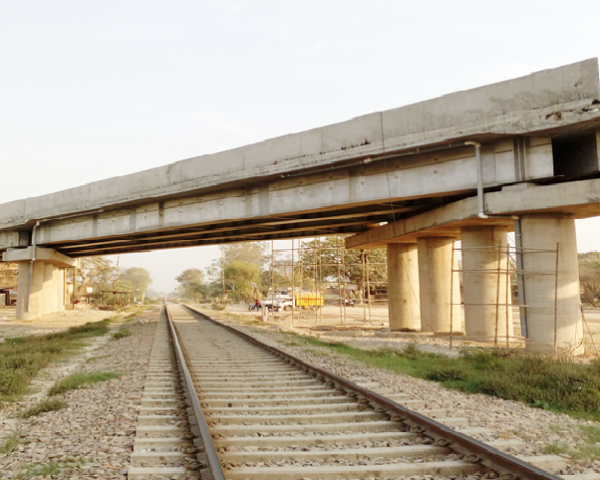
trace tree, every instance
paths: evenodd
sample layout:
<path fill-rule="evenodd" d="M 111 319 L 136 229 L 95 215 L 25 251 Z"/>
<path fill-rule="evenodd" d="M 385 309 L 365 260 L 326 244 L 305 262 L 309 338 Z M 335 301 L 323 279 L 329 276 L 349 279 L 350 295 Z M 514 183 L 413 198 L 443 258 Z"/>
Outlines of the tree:
<path fill-rule="evenodd" d="M 124 287 L 129 288 L 140 295 L 142 297 L 144 297 L 149 285 L 153 282 L 149 272 L 145 269 L 141 267 L 132 267 L 125 270 L 120 277 L 120 281 Z"/>
<path fill-rule="evenodd" d="M 249 299 L 260 298 L 262 286 L 260 275 L 267 259 L 266 251 L 268 246 L 268 242 L 245 242 L 247 243 L 221 245 L 221 257 L 213 261 L 210 267 L 205 270 L 212 280 L 208 295 L 212 297 L 217 296 L 221 296 L 221 301 L 225 303 L 230 292 L 235 292 L 234 295 L 240 299 Z M 238 284 L 239 280 L 235 278 L 238 273 L 243 276 L 248 269 L 259 272 L 250 283 L 255 283 L 257 287 L 248 286 L 242 281 Z M 226 274 L 227 269 L 233 265 L 234 269 L 230 268 L 228 274 Z M 253 289 L 250 293 L 244 289 L 248 288 Z M 215 295 L 218 288 L 219 294 Z M 246 267 L 240 267 L 243 263 Z M 255 268 L 250 269 L 249 265 Z"/>
<path fill-rule="evenodd" d="M 207 285 L 204 284 L 204 273 L 202 270 L 195 268 L 190 268 L 181 273 L 176 279 L 182 287 L 182 297 L 191 299 L 195 304 L 199 295 L 206 300 L 209 292 Z"/>
<path fill-rule="evenodd" d="M 80 268 L 75 270 L 75 276 L 76 286 L 75 295 L 76 297 L 82 294 L 88 294 L 88 288 L 92 288 L 93 292 L 91 293 L 92 297 L 97 300 L 101 298 L 102 290 L 113 290 L 116 277 L 116 270 L 111 261 L 101 256 L 96 256 L 92 257 L 82 257 L 80 260 Z M 72 275 L 68 273 L 68 279 Z"/>
<path fill-rule="evenodd" d="M 194 268 L 184 270 L 180 275 L 176 277 L 176 280 L 183 285 L 191 283 L 201 284 L 204 283 L 204 273 L 201 269 Z"/>
<path fill-rule="evenodd" d="M 236 261 L 241 262 L 255 264 L 259 269 L 263 267 L 265 263 L 267 255 L 266 252 L 269 245 L 265 242 L 247 242 L 245 243 L 223 245 L 221 246 L 222 260 L 224 265 L 229 265 Z"/>
<path fill-rule="evenodd" d="M 588 252 L 578 254 L 579 266 L 580 285 L 583 291 L 584 300 L 591 303 L 597 302 L 600 298 L 600 252 Z"/>
<path fill-rule="evenodd" d="M 386 248 L 376 249 L 355 250 L 344 248 L 344 234 L 317 239 L 304 243 L 302 252 L 300 256 L 303 266 L 303 284 L 310 285 L 315 277 L 315 270 L 320 270 L 322 279 L 327 280 L 358 285 L 359 292 L 366 292 L 367 279 L 372 293 L 376 288 L 387 281 L 387 252 Z M 368 269 L 364 266 L 368 264 Z"/>
<path fill-rule="evenodd" d="M 260 273 L 261 273 L 260 267 L 253 263 L 240 261 L 234 261 L 225 267 L 224 272 L 224 276 L 226 287 L 229 291 L 229 287 L 241 299 L 248 301 L 253 300 L 256 295 L 256 289 L 252 284 L 259 288 L 261 283 Z"/>
<path fill-rule="evenodd" d="M 100 284 L 111 284 L 115 279 L 115 267 L 113 266 L 111 261 L 101 256 L 97 256 L 93 257 L 82 257 L 80 260 L 80 267 L 76 271 L 80 288 L 86 288 L 90 286 L 94 287 Z"/>

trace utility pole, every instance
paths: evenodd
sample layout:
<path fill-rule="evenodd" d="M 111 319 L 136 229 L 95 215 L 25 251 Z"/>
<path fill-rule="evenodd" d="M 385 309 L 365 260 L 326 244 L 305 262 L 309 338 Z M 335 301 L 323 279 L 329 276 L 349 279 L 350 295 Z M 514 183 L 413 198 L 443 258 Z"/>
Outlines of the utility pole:
<path fill-rule="evenodd" d="M 220 248 L 221 254 L 221 260 L 220 258 L 221 264 L 222 284 L 222 304 L 225 304 L 226 300 L 225 293 L 225 287 L 224 266 L 224 248 L 221 244 Z"/>
<path fill-rule="evenodd" d="M 117 266 L 116 264 L 117 271 L 116 290 L 119 291 L 120 275 L 120 255 L 118 255 L 117 258 Z"/>

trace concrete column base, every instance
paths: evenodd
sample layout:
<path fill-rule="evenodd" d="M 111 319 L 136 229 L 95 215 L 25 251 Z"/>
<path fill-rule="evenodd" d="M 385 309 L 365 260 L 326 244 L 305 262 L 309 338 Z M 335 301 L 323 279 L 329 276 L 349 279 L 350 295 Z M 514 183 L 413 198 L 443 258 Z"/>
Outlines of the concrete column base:
<path fill-rule="evenodd" d="M 455 239 L 451 237 L 425 237 L 418 239 L 419 270 L 420 286 L 421 310 L 422 331 L 438 333 L 463 332 L 463 325 L 462 310 L 460 306 L 460 282 L 458 272 L 453 272 L 457 267 L 457 258 L 452 264 L 452 250 Z"/>
<path fill-rule="evenodd" d="M 580 289 L 575 224 L 574 219 L 558 215 L 535 216 L 524 215 L 522 219 L 523 270 L 532 273 L 524 275 L 525 300 L 527 305 L 527 323 L 528 329 L 527 350 L 548 353 L 553 353 L 556 342 L 556 350 L 576 355 L 584 353 L 583 340 L 583 324 L 580 309 Z M 556 253 L 536 253 L 526 249 L 539 249 L 556 250 L 558 244 L 559 249 L 558 262 L 558 277 L 554 275 L 556 271 Z M 555 291 L 557 306 L 555 310 Z"/>
<path fill-rule="evenodd" d="M 495 342 L 506 344 L 508 337 L 513 337 L 513 330 L 512 307 L 503 306 L 511 303 L 510 277 L 507 273 L 508 258 L 507 251 L 507 227 L 501 226 L 470 226 L 461 228 L 461 240 L 463 271 L 463 286 L 465 325 L 466 336 L 478 341 Z M 496 308 L 496 304 L 503 305 Z"/>
<path fill-rule="evenodd" d="M 388 280 L 389 320 L 390 330 L 415 331 L 421 331 L 420 295 L 418 257 L 417 244 L 387 244 Z"/>

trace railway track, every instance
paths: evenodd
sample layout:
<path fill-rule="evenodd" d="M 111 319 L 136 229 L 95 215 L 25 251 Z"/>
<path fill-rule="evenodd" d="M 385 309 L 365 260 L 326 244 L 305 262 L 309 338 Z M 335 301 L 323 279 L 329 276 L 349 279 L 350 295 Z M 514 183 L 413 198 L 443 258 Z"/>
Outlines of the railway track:
<path fill-rule="evenodd" d="M 188 412 L 198 422 L 191 430 L 200 437 L 194 443 L 201 452 L 195 465 L 182 453 L 178 458 L 189 462 L 170 478 L 192 478 L 194 468 L 200 467 L 198 479 L 254 480 L 397 479 L 401 478 L 470 479 L 480 478 L 523 479 L 560 479 L 539 468 L 484 444 L 336 375 L 312 366 L 273 347 L 267 346 L 231 327 L 222 325 L 182 305 L 170 305 L 166 307 L 170 321 L 176 354 L 180 357 L 180 372 L 187 392 Z"/>

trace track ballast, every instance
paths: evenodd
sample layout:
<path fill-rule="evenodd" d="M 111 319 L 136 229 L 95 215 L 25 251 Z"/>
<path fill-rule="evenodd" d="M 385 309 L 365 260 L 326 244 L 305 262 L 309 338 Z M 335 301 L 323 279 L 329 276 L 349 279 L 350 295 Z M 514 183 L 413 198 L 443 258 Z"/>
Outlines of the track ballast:
<path fill-rule="evenodd" d="M 201 413 L 197 413 L 206 463 L 203 478 L 238 480 L 289 480 L 390 479 L 430 476 L 436 479 L 488 478 L 517 479 L 560 479 L 536 467 L 486 445 L 340 377 L 312 366 L 273 347 L 265 345 L 235 329 L 223 325 L 182 305 L 168 305 L 168 310 L 186 366 Z"/>

